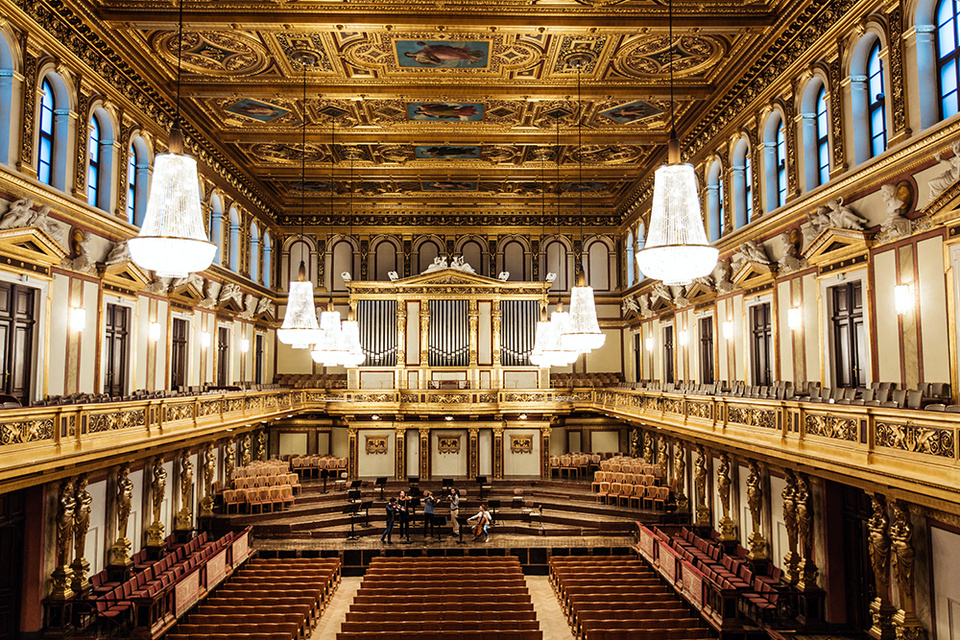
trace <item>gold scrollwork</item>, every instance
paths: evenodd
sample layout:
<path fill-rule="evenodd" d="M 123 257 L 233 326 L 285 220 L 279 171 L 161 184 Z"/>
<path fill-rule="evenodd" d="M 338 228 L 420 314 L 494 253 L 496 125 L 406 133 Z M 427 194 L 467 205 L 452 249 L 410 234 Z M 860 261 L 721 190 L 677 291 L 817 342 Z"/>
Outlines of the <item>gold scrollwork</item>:
<path fill-rule="evenodd" d="M 857 422 L 851 418 L 841 418 L 836 416 L 815 414 L 806 414 L 804 424 L 806 434 L 855 442 L 858 438 Z"/>
<path fill-rule="evenodd" d="M 365 450 L 367 454 L 384 454 L 388 453 L 388 437 L 383 435 L 371 436 L 365 436 Z"/>
<path fill-rule="evenodd" d="M 954 433 L 949 430 L 881 422 L 877 422 L 876 427 L 876 445 L 911 452 L 950 458 L 954 458 L 955 440 Z"/>
<path fill-rule="evenodd" d="M 712 419 L 712 405 L 709 403 L 687 401 L 687 412 L 688 416 L 704 419 Z"/>
<path fill-rule="evenodd" d="M 180 404 L 178 405 L 168 405 L 164 407 L 164 417 L 165 421 L 170 422 L 193 418 L 193 404 Z"/>
<path fill-rule="evenodd" d="M 52 439 L 54 434 L 53 423 L 53 419 L 45 419 L 41 420 L 32 420 L 22 421 L 0 424 L 0 445 L 17 444 Z"/>
<path fill-rule="evenodd" d="M 441 454 L 458 454 L 460 451 L 460 436 L 442 436 L 438 438 L 438 452 Z"/>
<path fill-rule="evenodd" d="M 427 401 L 431 403 L 446 404 L 461 404 L 470 402 L 470 398 L 469 394 L 429 394 Z"/>
<path fill-rule="evenodd" d="M 510 435 L 510 447 L 511 453 L 533 453 L 533 436 L 529 434 L 523 434 L 521 435 Z"/>
<path fill-rule="evenodd" d="M 214 415 L 220 413 L 221 409 L 221 400 L 216 400 L 201 402 L 199 408 L 199 416 L 203 417 L 204 416 Z"/>
<path fill-rule="evenodd" d="M 102 413 L 94 414 L 89 418 L 88 427 L 88 433 L 94 433 L 124 429 L 139 426 L 145 425 L 145 411 L 142 409 L 130 411 Z"/>
<path fill-rule="evenodd" d="M 772 429 L 776 427 L 775 420 L 774 411 L 740 406 L 728 406 L 728 421 L 749 426 L 755 426 L 763 428 Z"/>

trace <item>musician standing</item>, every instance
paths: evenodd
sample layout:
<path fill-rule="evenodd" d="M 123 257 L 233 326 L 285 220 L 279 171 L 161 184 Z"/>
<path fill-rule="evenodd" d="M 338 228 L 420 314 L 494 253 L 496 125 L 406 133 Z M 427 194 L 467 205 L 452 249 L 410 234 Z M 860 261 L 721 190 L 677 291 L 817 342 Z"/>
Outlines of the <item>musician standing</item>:
<path fill-rule="evenodd" d="M 478 513 L 468 519 L 468 522 L 475 522 L 477 523 L 474 529 L 475 540 L 482 533 L 484 537 L 483 542 L 488 542 L 489 538 L 489 529 L 492 519 L 491 514 L 487 511 L 485 503 L 481 503 L 479 507 Z"/>
<path fill-rule="evenodd" d="M 428 526 L 430 530 L 430 536 L 434 535 L 435 511 L 435 507 L 437 503 L 437 499 L 433 496 L 431 491 L 426 491 L 423 500 L 424 508 L 423 512 L 424 516 L 424 536 L 426 539 Z"/>
<path fill-rule="evenodd" d="M 391 497 L 386 507 L 386 528 L 380 539 L 382 543 L 392 544 L 391 538 L 394 525 L 398 512 L 397 500 L 395 497 Z"/>
<path fill-rule="evenodd" d="M 398 536 L 402 538 L 405 537 L 407 542 L 410 542 L 409 533 L 409 498 L 404 491 L 401 490 L 397 502 L 398 511 L 397 515 L 399 527 L 398 532 Z"/>
<path fill-rule="evenodd" d="M 458 520 L 459 510 L 460 493 L 458 489 L 452 489 L 450 496 L 450 509 L 451 523 L 453 530 L 453 536 L 459 536 L 460 532 L 460 525 Z"/>

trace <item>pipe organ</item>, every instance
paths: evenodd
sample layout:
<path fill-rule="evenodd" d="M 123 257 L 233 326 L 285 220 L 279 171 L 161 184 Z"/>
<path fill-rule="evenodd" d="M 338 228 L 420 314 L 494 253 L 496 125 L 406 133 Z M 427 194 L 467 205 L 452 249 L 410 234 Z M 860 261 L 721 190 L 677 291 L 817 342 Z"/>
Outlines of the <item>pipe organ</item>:
<path fill-rule="evenodd" d="M 538 302 L 533 300 L 501 300 L 500 304 L 501 316 L 501 334 L 500 345 L 502 366 L 530 366 L 529 357 L 533 349 L 535 337 L 536 325 L 540 317 L 540 307 Z"/>
<path fill-rule="evenodd" d="M 362 350 L 366 356 L 363 366 L 396 366 L 397 362 L 398 341 L 396 320 L 398 307 L 396 300 L 360 300 L 357 305 L 358 321 L 360 329 Z"/>
<path fill-rule="evenodd" d="M 358 387 L 385 388 L 388 367 L 393 373 L 392 379 L 398 387 L 452 385 L 482 388 L 523 385 L 526 389 L 547 381 L 538 369 L 529 363 L 541 307 L 545 305 L 550 282 L 502 281 L 453 267 L 432 267 L 430 271 L 393 281 L 352 281 L 347 284 L 350 294 L 350 304 L 356 308 L 365 360 L 358 370 Z"/>
<path fill-rule="evenodd" d="M 469 302 L 465 300 L 429 300 L 428 364 L 431 367 L 448 366 L 468 367 L 469 361 L 470 336 L 469 329 Z"/>

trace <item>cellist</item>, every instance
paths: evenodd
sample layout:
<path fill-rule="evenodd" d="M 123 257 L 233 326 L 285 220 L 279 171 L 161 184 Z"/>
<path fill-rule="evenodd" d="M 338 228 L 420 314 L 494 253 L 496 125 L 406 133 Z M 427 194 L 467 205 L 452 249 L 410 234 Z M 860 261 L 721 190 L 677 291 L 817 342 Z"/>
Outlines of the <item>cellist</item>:
<path fill-rule="evenodd" d="M 473 527 L 474 539 L 478 539 L 481 534 L 484 536 L 483 542 L 489 541 L 489 528 L 492 521 L 491 514 L 487 511 L 485 503 L 481 503 L 479 507 L 478 513 L 468 519 L 467 522 L 477 522 Z"/>

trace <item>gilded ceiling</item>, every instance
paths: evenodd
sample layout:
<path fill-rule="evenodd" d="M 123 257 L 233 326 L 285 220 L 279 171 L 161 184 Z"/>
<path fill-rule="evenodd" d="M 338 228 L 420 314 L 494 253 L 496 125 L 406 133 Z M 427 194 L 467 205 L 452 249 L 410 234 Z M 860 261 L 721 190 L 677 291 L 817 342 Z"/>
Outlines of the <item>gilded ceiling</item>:
<path fill-rule="evenodd" d="M 302 194 L 313 212 L 329 207 L 331 196 L 340 211 L 349 200 L 357 211 L 434 209 L 444 211 L 505 207 L 537 213 L 546 202 L 555 209 L 557 193 L 567 205 L 582 201 L 584 210 L 607 215 L 622 209 L 663 159 L 670 126 L 669 60 L 674 60 L 676 123 L 680 131 L 701 119 L 784 28 L 776 19 L 780 3 L 736 1 L 676 2 L 673 43 L 667 36 L 666 8 L 662 2 L 606 0 L 482 0 L 474 2 L 263 0 L 186 0 L 182 83 L 183 109 L 196 128 L 249 173 L 278 212 L 297 213 Z M 175 95 L 177 40 L 175 1 L 90 0 L 107 40 L 164 93 Z M 301 178 L 301 158 L 305 158 L 306 178 Z M 300 146 L 305 122 L 307 145 Z"/>

